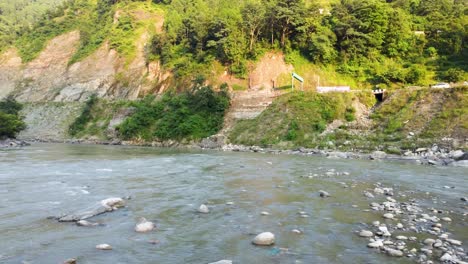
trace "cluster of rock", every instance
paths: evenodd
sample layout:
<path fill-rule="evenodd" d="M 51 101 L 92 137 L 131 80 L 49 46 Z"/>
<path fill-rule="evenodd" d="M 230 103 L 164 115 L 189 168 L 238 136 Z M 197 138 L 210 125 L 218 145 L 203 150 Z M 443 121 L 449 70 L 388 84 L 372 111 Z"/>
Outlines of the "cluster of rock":
<path fill-rule="evenodd" d="M 468 152 L 464 152 L 463 150 L 456 150 L 450 151 L 440 148 L 435 145 L 431 148 L 419 148 L 414 151 L 405 151 L 402 155 L 388 154 L 382 151 L 375 151 L 369 154 L 352 152 L 343 152 L 335 150 L 326 150 L 316 149 L 300 148 L 293 150 L 282 150 L 266 148 L 262 148 L 257 146 L 247 146 L 241 145 L 227 144 L 219 148 L 224 151 L 245 152 L 255 152 L 277 154 L 300 155 L 320 156 L 339 159 L 359 159 L 382 160 L 394 160 L 414 162 L 414 163 L 430 165 L 447 165 L 468 167 Z"/>
<path fill-rule="evenodd" d="M 462 245 L 461 241 L 449 238 L 451 234 L 444 231 L 444 225 L 449 225 L 452 220 L 447 216 L 443 216 L 446 212 L 433 209 L 428 213 L 423 210 L 414 199 L 406 202 L 398 202 L 394 197 L 394 192 L 393 188 L 385 188 L 379 185 L 373 191 L 365 191 L 364 195 L 369 198 L 379 197 L 380 198 L 385 197 L 385 201 L 379 203 L 374 201 L 370 203 L 371 210 L 378 212 L 382 215 L 382 222 L 375 221 L 368 225 L 368 229 L 364 229 L 358 232 L 358 235 L 368 239 L 367 247 L 375 249 L 390 256 L 397 257 L 401 257 L 405 256 L 413 259 L 420 263 L 430 264 L 435 260 L 445 263 L 453 263 L 464 264 L 467 259 L 467 255 Z M 422 240 L 418 239 L 417 236 L 421 237 L 421 234 L 426 234 Z M 414 236 L 408 236 L 408 233 L 414 233 Z"/>
<path fill-rule="evenodd" d="M 16 148 L 30 145 L 30 144 L 22 140 L 12 139 L 2 139 L 4 140 L 0 140 L 0 149 L 5 148 Z"/>

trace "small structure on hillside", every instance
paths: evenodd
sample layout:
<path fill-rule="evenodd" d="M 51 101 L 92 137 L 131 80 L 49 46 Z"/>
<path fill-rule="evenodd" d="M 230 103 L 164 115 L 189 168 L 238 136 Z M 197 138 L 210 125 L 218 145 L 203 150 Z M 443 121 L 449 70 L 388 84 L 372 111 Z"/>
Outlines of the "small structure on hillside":
<path fill-rule="evenodd" d="M 298 80 L 301 84 L 301 88 L 302 92 L 303 90 L 304 79 L 300 76 L 297 74 L 293 72 L 291 76 L 291 86 L 294 91 L 294 79 Z"/>
<path fill-rule="evenodd" d="M 378 102 L 383 102 L 385 93 L 387 91 L 384 89 L 373 89 L 372 92 L 373 93 L 375 97 Z"/>

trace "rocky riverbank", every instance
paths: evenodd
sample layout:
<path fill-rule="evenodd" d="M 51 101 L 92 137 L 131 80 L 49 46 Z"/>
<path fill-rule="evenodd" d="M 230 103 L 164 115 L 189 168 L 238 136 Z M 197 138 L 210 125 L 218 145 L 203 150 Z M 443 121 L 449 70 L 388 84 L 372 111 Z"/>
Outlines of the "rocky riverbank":
<path fill-rule="evenodd" d="M 357 152 L 349 152 L 330 149 L 317 149 L 309 148 L 283 149 L 265 148 L 257 146 L 248 146 L 232 144 L 225 144 L 225 137 L 213 136 L 198 142 L 191 141 L 181 142 L 173 140 L 149 142 L 140 141 L 123 141 L 116 139 L 105 141 L 97 139 L 78 139 L 56 140 L 50 140 L 34 139 L 30 142 L 52 143 L 83 144 L 116 145 L 153 147 L 170 148 L 193 149 L 200 149 L 226 151 L 241 152 L 250 152 L 274 154 L 311 156 L 317 156 L 326 157 L 332 159 L 362 159 L 386 161 L 398 161 L 424 165 L 441 166 L 451 166 L 468 167 L 468 152 L 461 150 L 450 150 L 433 145 L 432 148 L 419 148 L 413 151 L 409 150 L 400 155 L 396 154 L 391 154 L 381 151 L 375 151 L 371 153 Z"/>
<path fill-rule="evenodd" d="M 371 223 L 363 223 L 363 229 L 356 232 L 359 236 L 369 240 L 367 242 L 367 247 L 373 249 L 378 252 L 394 257 L 406 257 L 414 260 L 419 263 L 432 264 L 434 260 L 443 263 L 466 263 L 467 257 L 465 250 L 462 246 L 463 242 L 459 240 L 452 239 L 453 234 L 447 231 L 453 219 L 449 218 L 451 212 L 441 207 L 438 209 L 421 207 L 416 198 L 409 198 L 405 193 L 399 194 L 390 187 L 384 187 L 380 184 L 376 184 L 374 189 L 366 191 L 363 193 L 366 198 L 372 201 L 369 205 L 371 209 L 367 209 L 364 211 L 372 211 L 377 214 L 381 214 L 381 221 L 374 221 Z M 461 203 L 466 204 L 467 199 L 464 197 L 460 198 Z M 399 201 L 396 199 L 405 199 L 406 201 Z"/>
<path fill-rule="evenodd" d="M 31 145 L 27 142 L 22 140 L 10 139 L 3 139 L 5 140 L 0 140 L 0 149 L 16 148 Z"/>

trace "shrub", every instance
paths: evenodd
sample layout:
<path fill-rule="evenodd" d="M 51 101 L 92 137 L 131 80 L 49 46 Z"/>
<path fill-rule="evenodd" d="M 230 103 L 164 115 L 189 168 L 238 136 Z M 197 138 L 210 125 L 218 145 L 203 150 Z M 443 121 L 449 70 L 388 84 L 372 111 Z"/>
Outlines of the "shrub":
<path fill-rule="evenodd" d="M 89 98 L 86 102 L 79 117 L 70 125 L 69 129 L 69 133 L 71 136 L 75 136 L 80 132 L 84 130 L 87 124 L 92 118 L 92 110 L 93 106 L 97 103 L 98 99 L 96 95 L 94 94 L 89 97 Z"/>
<path fill-rule="evenodd" d="M 196 85 L 192 92 L 186 92 L 179 94 L 166 93 L 160 100 L 156 100 L 154 96 L 145 97 L 143 100 L 135 102 L 132 104 L 137 110 L 118 127 L 119 136 L 124 139 L 165 140 L 174 139 L 178 140 L 185 139 L 200 139 L 215 134 L 222 128 L 225 112 L 229 106 L 229 98 L 228 93 L 224 90 L 216 92 L 209 86 L 202 86 Z"/>
<path fill-rule="evenodd" d="M 0 138 L 15 138 L 17 134 L 22 130 L 26 128 L 26 124 L 24 123 L 23 118 L 19 113 L 22 108 L 22 105 L 16 101 L 13 97 L 10 96 L 0 101 Z"/>

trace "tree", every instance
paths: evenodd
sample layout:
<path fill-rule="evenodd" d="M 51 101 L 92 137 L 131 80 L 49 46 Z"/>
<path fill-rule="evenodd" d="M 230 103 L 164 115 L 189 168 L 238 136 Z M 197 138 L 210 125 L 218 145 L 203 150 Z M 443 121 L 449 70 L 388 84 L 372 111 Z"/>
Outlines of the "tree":
<path fill-rule="evenodd" d="M 243 21 L 243 25 L 245 29 L 248 33 L 249 39 L 248 44 L 249 48 L 249 52 L 252 53 L 256 42 L 260 34 L 265 22 L 265 18 L 266 10 L 265 5 L 259 2 L 249 2 L 245 5 L 241 11 Z"/>
<path fill-rule="evenodd" d="M 22 109 L 22 105 L 15 100 L 12 96 L 10 96 L 0 101 L 0 138 L 13 138 L 22 130 L 26 128 L 26 124 L 24 123 L 23 118 L 20 114 L 20 110 Z"/>

